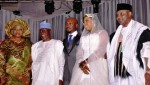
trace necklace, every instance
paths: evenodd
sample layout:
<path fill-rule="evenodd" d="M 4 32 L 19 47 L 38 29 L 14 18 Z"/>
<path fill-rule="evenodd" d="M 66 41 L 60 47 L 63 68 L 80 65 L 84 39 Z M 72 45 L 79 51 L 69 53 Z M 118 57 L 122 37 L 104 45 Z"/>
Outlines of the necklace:
<path fill-rule="evenodd" d="M 22 38 L 11 38 L 10 40 L 13 42 L 18 44 L 24 41 L 24 39 Z"/>

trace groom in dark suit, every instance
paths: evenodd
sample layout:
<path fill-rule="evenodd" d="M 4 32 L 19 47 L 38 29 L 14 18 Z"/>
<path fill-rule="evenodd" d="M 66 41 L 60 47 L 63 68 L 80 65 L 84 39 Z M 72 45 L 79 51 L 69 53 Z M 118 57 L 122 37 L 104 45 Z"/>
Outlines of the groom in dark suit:
<path fill-rule="evenodd" d="M 76 61 L 76 50 L 78 49 L 76 49 L 79 44 L 80 35 L 77 31 L 78 26 L 78 22 L 76 18 L 68 18 L 65 23 L 65 26 L 67 34 L 66 38 L 63 40 L 64 47 L 65 59 L 64 73 L 63 78 L 63 85 L 69 85 L 71 78 L 73 68 Z"/>

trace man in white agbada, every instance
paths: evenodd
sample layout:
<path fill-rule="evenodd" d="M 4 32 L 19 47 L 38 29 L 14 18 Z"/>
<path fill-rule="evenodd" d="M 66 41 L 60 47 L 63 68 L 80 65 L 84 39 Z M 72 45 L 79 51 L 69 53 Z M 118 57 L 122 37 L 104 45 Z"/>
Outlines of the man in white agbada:
<path fill-rule="evenodd" d="M 107 32 L 104 30 L 99 21 L 97 16 L 94 14 L 86 14 L 84 17 L 84 29 L 80 40 L 79 47 L 77 50 L 76 58 L 76 62 L 74 68 L 73 67 L 73 72 L 71 80 L 70 85 L 109 85 L 108 74 L 108 69 L 106 59 L 104 59 L 104 55 L 106 51 L 106 47 L 109 39 L 108 36 Z"/>
<path fill-rule="evenodd" d="M 32 68 L 32 85 L 62 85 L 63 71 L 64 65 L 65 59 L 64 61 L 63 45 L 61 41 L 59 40 L 51 39 L 51 25 L 50 23 L 46 23 L 46 21 L 44 21 L 40 23 L 40 29 L 39 33 L 42 40 L 36 43 L 32 46 L 32 61 L 33 59 Z"/>
<path fill-rule="evenodd" d="M 150 85 L 150 73 L 149 75 L 150 69 L 150 32 L 149 27 L 146 26 L 132 19 L 132 6 L 129 4 L 121 3 L 117 5 L 117 20 L 120 24 L 120 25 L 117 29 L 115 34 L 112 39 L 111 42 L 110 47 L 108 44 L 108 52 L 107 56 L 108 60 L 109 74 L 110 84 L 113 85 Z"/>

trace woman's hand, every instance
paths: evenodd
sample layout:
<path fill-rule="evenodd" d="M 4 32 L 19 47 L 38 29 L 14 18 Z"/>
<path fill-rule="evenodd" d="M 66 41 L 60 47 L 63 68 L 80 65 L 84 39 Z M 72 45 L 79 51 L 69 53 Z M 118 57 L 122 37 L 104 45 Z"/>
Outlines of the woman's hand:
<path fill-rule="evenodd" d="M 82 61 L 79 65 L 80 69 L 84 72 L 82 73 L 89 74 L 90 71 L 88 66 L 87 65 L 87 60 Z"/>
<path fill-rule="evenodd" d="M 4 85 L 6 81 L 7 78 L 5 76 L 1 76 L 0 79 L 0 85 Z"/>

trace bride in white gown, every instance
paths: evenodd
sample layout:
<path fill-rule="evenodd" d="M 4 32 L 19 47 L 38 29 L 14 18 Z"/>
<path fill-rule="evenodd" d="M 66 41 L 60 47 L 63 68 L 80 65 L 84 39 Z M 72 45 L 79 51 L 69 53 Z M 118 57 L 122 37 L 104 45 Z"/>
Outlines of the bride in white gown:
<path fill-rule="evenodd" d="M 108 71 L 107 62 L 105 58 L 104 57 L 106 51 L 106 47 L 109 40 L 107 32 L 104 30 L 99 21 L 97 16 L 94 14 L 86 14 L 83 19 L 84 25 L 84 29 L 81 37 L 79 47 L 76 56 L 76 63 L 74 67 L 72 76 L 71 80 L 70 85 L 109 85 L 108 75 Z"/>

